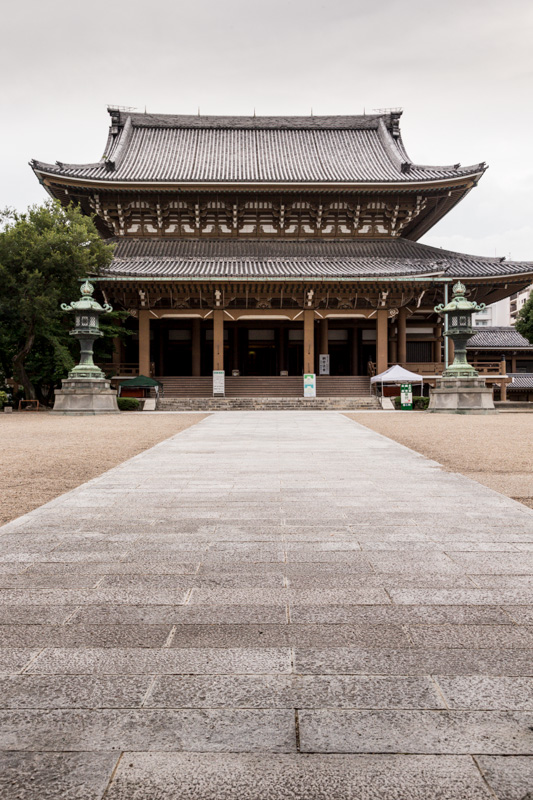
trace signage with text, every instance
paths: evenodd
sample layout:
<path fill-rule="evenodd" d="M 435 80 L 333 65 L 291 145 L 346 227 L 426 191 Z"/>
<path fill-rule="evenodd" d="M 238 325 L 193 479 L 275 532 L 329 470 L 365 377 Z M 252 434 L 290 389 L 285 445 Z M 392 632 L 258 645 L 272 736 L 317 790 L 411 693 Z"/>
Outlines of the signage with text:
<path fill-rule="evenodd" d="M 411 384 L 406 383 L 401 385 L 400 393 L 401 405 L 402 410 L 412 410 L 413 404 L 412 388 Z"/>
<path fill-rule="evenodd" d="M 304 374 L 304 398 L 312 398 L 316 397 L 316 374 Z"/>
<path fill-rule="evenodd" d="M 225 374 L 224 370 L 214 370 L 213 373 L 213 396 L 225 396 Z"/>
<path fill-rule="evenodd" d="M 330 375 L 330 354 L 319 354 L 319 375 Z"/>

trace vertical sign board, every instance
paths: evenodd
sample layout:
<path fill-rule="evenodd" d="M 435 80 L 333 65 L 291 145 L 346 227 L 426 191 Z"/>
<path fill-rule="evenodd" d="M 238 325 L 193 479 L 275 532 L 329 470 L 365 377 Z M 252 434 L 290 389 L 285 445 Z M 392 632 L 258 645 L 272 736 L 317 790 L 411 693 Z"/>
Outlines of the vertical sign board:
<path fill-rule="evenodd" d="M 304 398 L 312 398 L 316 397 L 316 374 L 304 374 L 303 378 L 304 380 Z"/>
<path fill-rule="evenodd" d="M 401 384 L 401 410 L 412 410 L 413 406 L 412 388 L 411 384 L 404 383 L 406 384 Z"/>
<path fill-rule="evenodd" d="M 213 397 L 225 397 L 225 374 L 224 370 L 214 370 L 213 373 Z"/>
<path fill-rule="evenodd" d="M 330 375 L 330 354 L 319 354 L 319 375 Z"/>

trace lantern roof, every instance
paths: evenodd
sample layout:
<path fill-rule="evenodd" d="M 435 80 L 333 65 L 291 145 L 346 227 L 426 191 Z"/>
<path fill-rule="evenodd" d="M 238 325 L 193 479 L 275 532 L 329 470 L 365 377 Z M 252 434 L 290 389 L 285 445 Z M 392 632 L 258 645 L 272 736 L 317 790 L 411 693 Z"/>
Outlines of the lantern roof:
<path fill-rule="evenodd" d="M 102 306 L 101 304 L 92 297 L 95 286 L 86 279 L 82 284 L 80 288 L 81 293 L 81 297 L 78 301 L 74 301 L 69 304 L 62 304 L 60 308 L 64 311 L 74 311 L 102 313 L 108 313 L 112 311 L 112 307 L 107 303 Z"/>

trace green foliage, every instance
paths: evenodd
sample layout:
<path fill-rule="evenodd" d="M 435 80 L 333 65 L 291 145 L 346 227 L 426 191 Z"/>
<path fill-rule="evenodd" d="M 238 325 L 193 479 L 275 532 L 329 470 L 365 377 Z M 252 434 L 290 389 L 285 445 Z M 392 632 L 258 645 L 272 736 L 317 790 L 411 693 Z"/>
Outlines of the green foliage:
<path fill-rule="evenodd" d="M 4 391 L 0 391 L 0 410 L 3 409 L 3 408 L 7 401 L 8 397 L 7 393 Z"/>
<path fill-rule="evenodd" d="M 518 332 L 532 343 L 533 343 L 533 292 L 531 292 L 527 301 L 522 307 L 519 312 L 515 327 Z"/>
<path fill-rule="evenodd" d="M 118 406 L 121 411 L 138 411 L 140 408 L 140 401 L 136 398 L 118 398 L 117 401 Z"/>
<path fill-rule="evenodd" d="M 413 396 L 413 410 L 426 410 L 429 405 L 429 398 L 422 396 Z M 392 398 L 396 409 L 401 409 L 401 396 Z"/>
<path fill-rule="evenodd" d="M 50 201 L 40 206 L 32 206 L 26 213 L 20 214 L 7 210 L 0 215 L 3 225 L 0 231 L 0 371 L 23 385 L 26 397 L 33 400 L 37 395 L 42 402 L 49 402 L 55 387 L 77 361 L 78 355 L 77 345 L 68 334 L 72 321 L 60 309 L 60 304 L 77 299 L 79 294 L 79 281 L 88 275 L 96 275 L 111 261 L 113 248 L 101 239 L 91 218 L 84 215 L 78 207 L 71 205 L 64 209 L 58 202 Z"/>

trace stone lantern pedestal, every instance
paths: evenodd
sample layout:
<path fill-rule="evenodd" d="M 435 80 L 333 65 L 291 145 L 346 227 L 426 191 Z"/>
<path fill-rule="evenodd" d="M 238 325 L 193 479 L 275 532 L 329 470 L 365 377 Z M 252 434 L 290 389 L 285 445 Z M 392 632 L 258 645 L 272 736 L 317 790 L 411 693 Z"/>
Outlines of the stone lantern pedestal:
<path fill-rule="evenodd" d="M 86 415 L 106 413 L 119 413 L 117 404 L 116 391 L 112 389 L 108 380 L 104 379 L 97 379 L 67 378 L 62 381 L 62 388 L 56 391 L 53 413 Z"/>
<path fill-rule="evenodd" d="M 492 414 L 497 413 L 493 400 L 492 389 L 486 386 L 484 378 L 468 363 L 466 345 L 473 333 L 472 324 L 472 313 L 483 309 L 485 305 L 466 300 L 466 287 L 459 281 L 454 285 L 452 299 L 446 306 L 440 305 L 435 308 L 436 312 L 448 318 L 449 327 L 445 334 L 454 342 L 455 353 L 454 362 L 443 372 L 442 377 L 436 379 L 436 387 L 431 394 L 428 411 L 432 413 L 479 414 Z"/>
<path fill-rule="evenodd" d="M 432 392 L 428 411 L 435 413 L 478 414 L 491 414 L 498 413 L 494 405 L 492 388 L 486 386 L 484 378 L 478 377 L 465 378 L 444 377 L 436 379 L 436 387 Z"/>
<path fill-rule="evenodd" d="M 62 381 L 62 388 L 56 391 L 53 413 L 84 415 L 119 413 L 116 396 L 116 391 L 112 389 L 102 370 L 93 363 L 93 347 L 95 339 L 103 335 L 99 328 L 99 316 L 103 313 L 108 313 L 113 309 L 108 305 L 101 306 L 92 296 L 95 287 L 86 280 L 81 287 L 81 299 L 68 305 L 62 304 L 62 310 L 75 312 L 75 328 L 69 333 L 80 341 L 81 352 L 80 363 L 69 372 L 68 378 Z"/>

